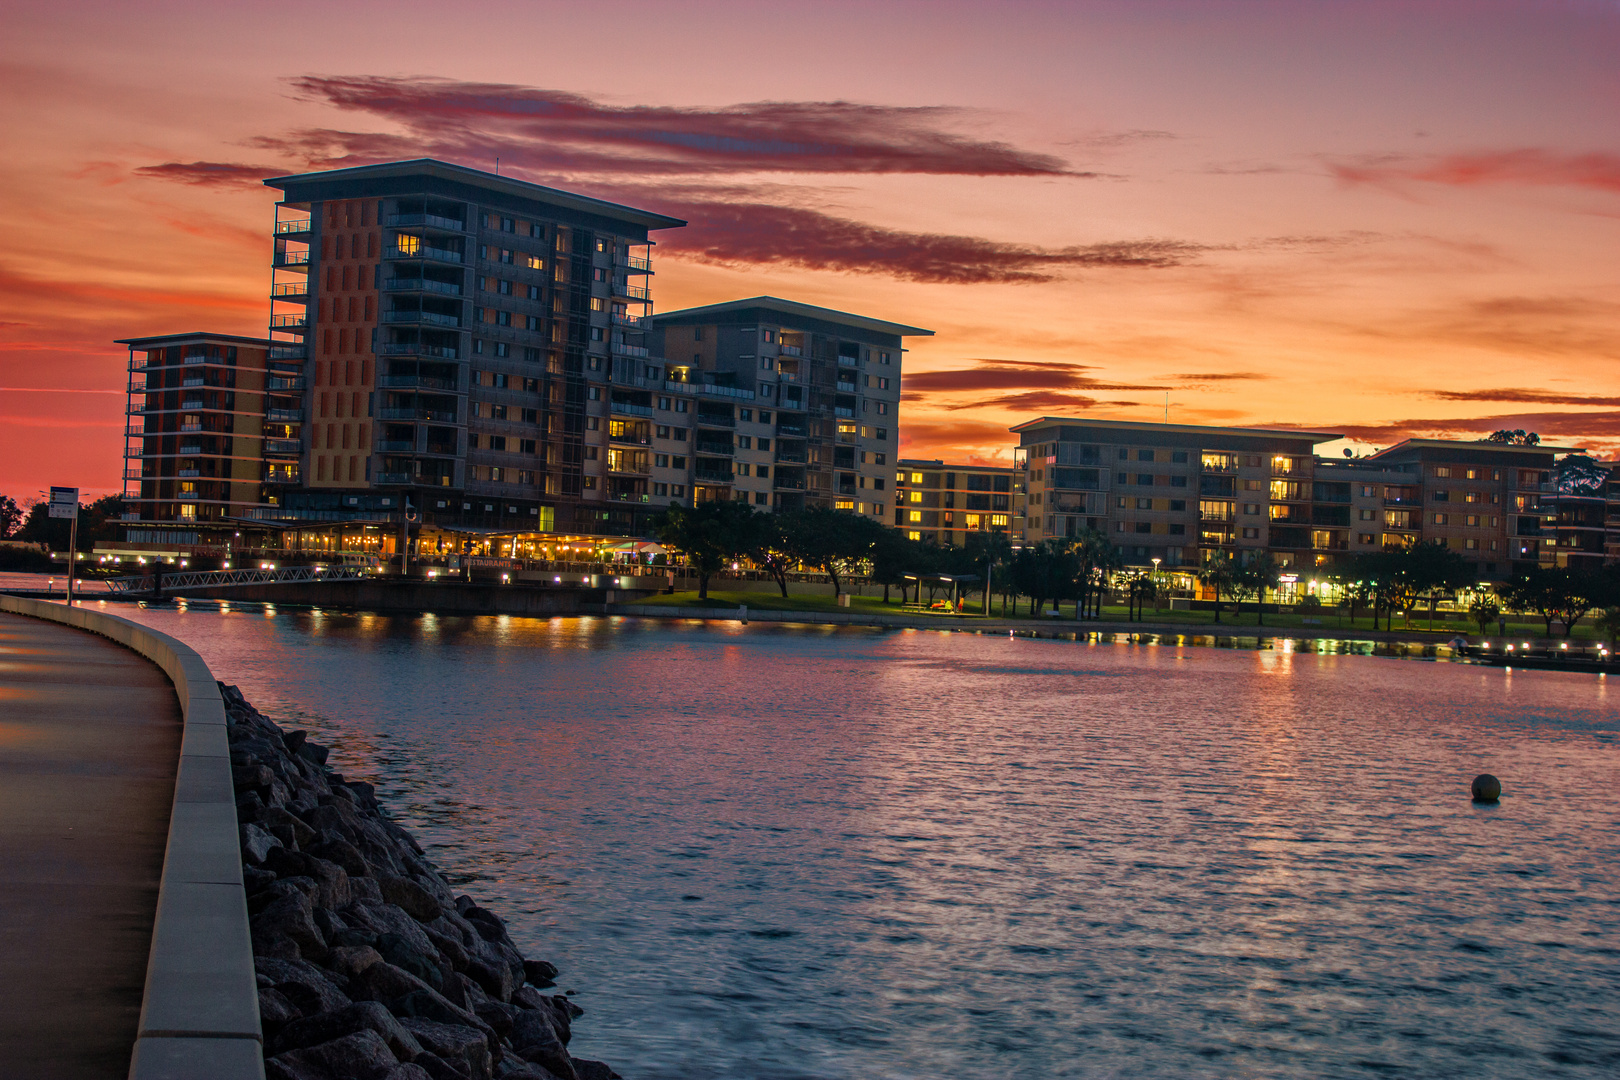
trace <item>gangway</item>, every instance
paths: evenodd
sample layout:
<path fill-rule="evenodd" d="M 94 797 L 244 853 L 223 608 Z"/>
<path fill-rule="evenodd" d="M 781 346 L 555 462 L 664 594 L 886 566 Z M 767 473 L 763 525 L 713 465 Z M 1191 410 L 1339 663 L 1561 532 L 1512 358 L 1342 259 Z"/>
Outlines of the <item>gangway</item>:
<path fill-rule="evenodd" d="M 302 566 L 282 568 L 239 569 L 219 571 L 185 571 L 161 574 L 161 587 L 164 593 L 195 589 L 211 589 L 270 584 L 286 584 L 325 581 L 358 580 L 371 575 L 370 567 L 356 565 Z M 114 594 L 149 593 L 156 590 L 156 574 L 106 579 L 107 591 Z"/>

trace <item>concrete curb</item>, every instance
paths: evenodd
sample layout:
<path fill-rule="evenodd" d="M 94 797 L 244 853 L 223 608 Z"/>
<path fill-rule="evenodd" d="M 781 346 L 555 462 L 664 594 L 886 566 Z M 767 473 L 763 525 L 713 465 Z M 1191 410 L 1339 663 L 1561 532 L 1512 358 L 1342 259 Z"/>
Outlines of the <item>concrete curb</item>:
<path fill-rule="evenodd" d="M 0 610 L 51 621 L 102 635 L 150 659 L 171 678 L 182 710 L 184 729 L 142 1007 L 129 1073 L 130 1080 L 263 1080 L 262 1037 L 223 703 L 214 677 L 199 655 L 178 640 L 133 622 L 92 609 L 0 594 Z"/>

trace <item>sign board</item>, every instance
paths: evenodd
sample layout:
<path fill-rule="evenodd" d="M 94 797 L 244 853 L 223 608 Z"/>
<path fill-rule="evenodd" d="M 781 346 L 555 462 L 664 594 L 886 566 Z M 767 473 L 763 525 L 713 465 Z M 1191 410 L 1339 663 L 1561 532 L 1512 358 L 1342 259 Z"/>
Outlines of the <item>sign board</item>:
<path fill-rule="evenodd" d="M 50 490 L 50 498 L 47 517 L 54 518 L 76 519 L 79 507 L 79 488 L 53 487 Z"/>

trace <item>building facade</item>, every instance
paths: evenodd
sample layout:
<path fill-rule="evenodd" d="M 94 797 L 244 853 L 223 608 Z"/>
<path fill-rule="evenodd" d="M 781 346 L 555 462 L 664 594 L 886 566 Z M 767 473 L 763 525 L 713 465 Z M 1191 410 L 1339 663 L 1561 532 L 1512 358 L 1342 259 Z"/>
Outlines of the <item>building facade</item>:
<path fill-rule="evenodd" d="M 892 481 L 899 442 L 899 400 L 904 338 L 933 331 L 772 297 L 758 297 L 653 316 L 651 346 L 666 362 L 664 393 L 678 389 L 677 404 L 689 402 L 690 435 L 673 426 L 690 447 L 690 482 L 696 499 L 744 499 L 756 506 L 782 510 L 817 507 L 845 510 L 887 521 L 893 505 Z M 678 443 L 668 443 L 672 459 Z"/>
<path fill-rule="evenodd" d="M 895 472 L 892 524 L 911 539 L 948 546 L 964 546 L 972 535 L 1000 531 L 1012 538 L 1023 538 L 1023 471 L 1012 467 L 948 464 L 941 460 L 901 459 Z"/>
<path fill-rule="evenodd" d="M 264 440 L 268 340 L 198 332 L 119 340 L 129 348 L 123 496 L 128 527 L 147 534 L 157 525 L 167 531 L 212 525 L 218 527 L 265 507 L 269 486 L 277 481 L 265 471 Z"/>
<path fill-rule="evenodd" d="M 274 178 L 264 183 L 283 192 L 274 229 L 269 399 L 265 449 L 280 485 L 270 517 L 313 520 L 397 508 L 407 500 L 425 522 L 481 529 L 635 533 L 646 523 L 650 478 L 645 331 L 651 296 L 650 231 L 683 226 L 681 220 L 428 159 Z"/>
<path fill-rule="evenodd" d="M 1505 580 L 1531 566 L 1602 561 L 1608 540 L 1608 493 L 1560 494 L 1553 480 L 1555 459 L 1575 448 L 1426 439 L 1408 440 L 1362 459 L 1316 456 L 1314 446 L 1340 437 L 1333 433 L 1042 418 L 1011 429 L 1020 436 L 1017 463 L 1027 476 L 1028 506 L 1022 538 L 1029 542 L 1096 529 L 1109 535 L 1130 565 L 1194 566 L 1218 557 L 1246 560 L 1263 551 L 1282 566 L 1299 570 L 1327 566 L 1355 554 L 1440 540 L 1473 564 L 1481 580 Z"/>

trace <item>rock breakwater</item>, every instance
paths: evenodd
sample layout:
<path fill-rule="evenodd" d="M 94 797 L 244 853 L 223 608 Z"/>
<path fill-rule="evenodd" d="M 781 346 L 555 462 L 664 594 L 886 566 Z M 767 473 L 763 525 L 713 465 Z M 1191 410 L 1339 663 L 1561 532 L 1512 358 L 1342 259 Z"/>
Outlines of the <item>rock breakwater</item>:
<path fill-rule="evenodd" d="M 327 751 L 300 731 L 285 731 L 253 708 L 236 688 L 221 683 L 226 709 L 268 1080 L 617 1080 L 609 1066 L 568 1054 L 572 1022 L 584 1012 L 564 995 L 548 995 L 558 970 L 546 961 L 523 959 L 498 916 L 450 888 L 413 837 L 385 814 L 370 784 L 346 780 L 326 766 Z"/>

